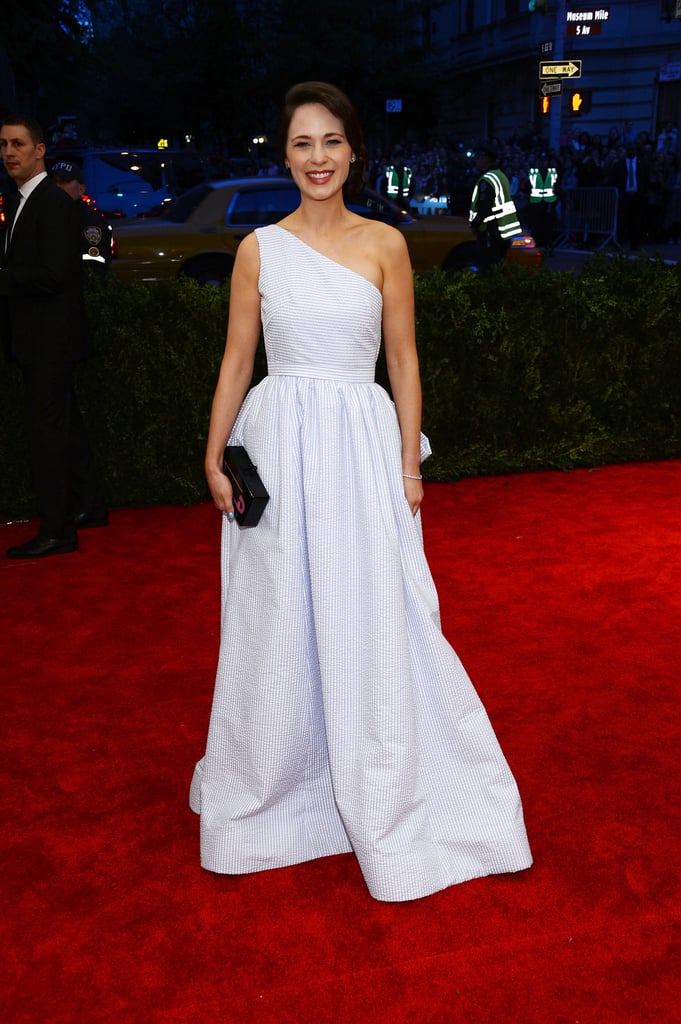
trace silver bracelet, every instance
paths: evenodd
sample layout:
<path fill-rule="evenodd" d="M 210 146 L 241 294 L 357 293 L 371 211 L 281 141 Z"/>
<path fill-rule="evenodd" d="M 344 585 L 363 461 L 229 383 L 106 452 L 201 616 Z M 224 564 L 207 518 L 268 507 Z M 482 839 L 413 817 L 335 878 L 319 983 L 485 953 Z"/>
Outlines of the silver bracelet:
<path fill-rule="evenodd" d="M 404 473 L 402 474 L 403 478 L 414 480 L 421 480 L 423 479 L 421 475 L 413 475 Z"/>

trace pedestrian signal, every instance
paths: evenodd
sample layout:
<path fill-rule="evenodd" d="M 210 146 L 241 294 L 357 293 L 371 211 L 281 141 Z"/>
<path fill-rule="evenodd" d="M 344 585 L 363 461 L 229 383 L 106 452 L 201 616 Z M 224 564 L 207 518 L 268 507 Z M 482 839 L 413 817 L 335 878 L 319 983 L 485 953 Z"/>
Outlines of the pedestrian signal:
<path fill-rule="evenodd" d="M 592 97 L 591 90 L 577 89 L 568 91 L 569 110 L 569 114 L 573 116 L 578 116 L 591 111 L 592 101 Z"/>
<path fill-rule="evenodd" d="M 541 96 L 541 114 L 546 115 L 550 113 L 550 98 L 547 96 Z"/>

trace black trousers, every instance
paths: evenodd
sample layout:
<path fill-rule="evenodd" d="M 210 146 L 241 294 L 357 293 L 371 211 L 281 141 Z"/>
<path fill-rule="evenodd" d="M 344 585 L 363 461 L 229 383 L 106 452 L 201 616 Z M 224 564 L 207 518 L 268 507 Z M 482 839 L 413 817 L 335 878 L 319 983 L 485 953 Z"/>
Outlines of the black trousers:
<path fill-rule="evenodd" d="M 485 231 L 479 233 L 477 237 L 477 257 L 479 269 L 483 274 L 489 272 L 495 267 L 503 262 L 510 247 L 510 241 L 501 238 L 497 230 L 493 227 Z"/>
<path fill-rule="evenodd" d="M 528 227 L 536 242 L 540 247 L 545 248 L 550 245 L 555 228 L 555 203 L 542 202 L 536 203 L 529 203 L 525 211 Z"/>
<path fill-rule="evenodd" d="M 29 444 L 33 482 L 37 494 L 41 536 L 61 538 L 73 535 L 72 516 L 80 512 L 96 512 L 105 509 L 104 495 L 97 475 L 93 456 L 74 389 L 73 376 L 74 365 L 69 362 L 22 364 L 26 394 Z"/>
<path fill-rule="evenodd" d="M 635 192 L 625 192 L 620 194 L 619 216 L 619 225 L 618 230 L 619 240 L 636 248 L 641 244 L 643 234 L 645 214 L 645 200 L 642 194 Z"/>

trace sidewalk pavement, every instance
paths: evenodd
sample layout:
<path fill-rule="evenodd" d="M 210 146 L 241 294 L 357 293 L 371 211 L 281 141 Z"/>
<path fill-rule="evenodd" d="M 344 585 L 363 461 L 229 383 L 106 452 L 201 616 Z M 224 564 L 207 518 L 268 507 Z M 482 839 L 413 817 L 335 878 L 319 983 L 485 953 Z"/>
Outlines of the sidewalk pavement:
<path fill-rule="evenodd" d="M 681 244 L 661 243 L 648 243 L 635 250 L 619 249 L 614 246 L 609 246 L 602 251 L 611 256 L 625 255 L 631 259 L 647 258 L 664 260 L 668 265 L 674 265 L 681 262 Z M 551 250 L 547 250 L 545 254 L 545 264 L 548 269 L 557 270 L 580 269 L 584 259 L 599 250 L 571 247 Z"/>

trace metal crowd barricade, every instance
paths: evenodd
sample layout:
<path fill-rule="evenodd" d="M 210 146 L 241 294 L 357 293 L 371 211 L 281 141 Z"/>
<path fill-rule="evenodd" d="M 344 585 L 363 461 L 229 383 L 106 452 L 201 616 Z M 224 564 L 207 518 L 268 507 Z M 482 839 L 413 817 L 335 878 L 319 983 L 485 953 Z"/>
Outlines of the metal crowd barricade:
<path fill-rule="evenodd" d="M 619 193 L 617 187 L 585 187 L 565 191 L 561 197 L 561 209 L 560 234 L 554 244 L 555 249 L 583 248 L 587 241 L 599 250 L 609 245 L 621 248 L 617 238 Z"/>

